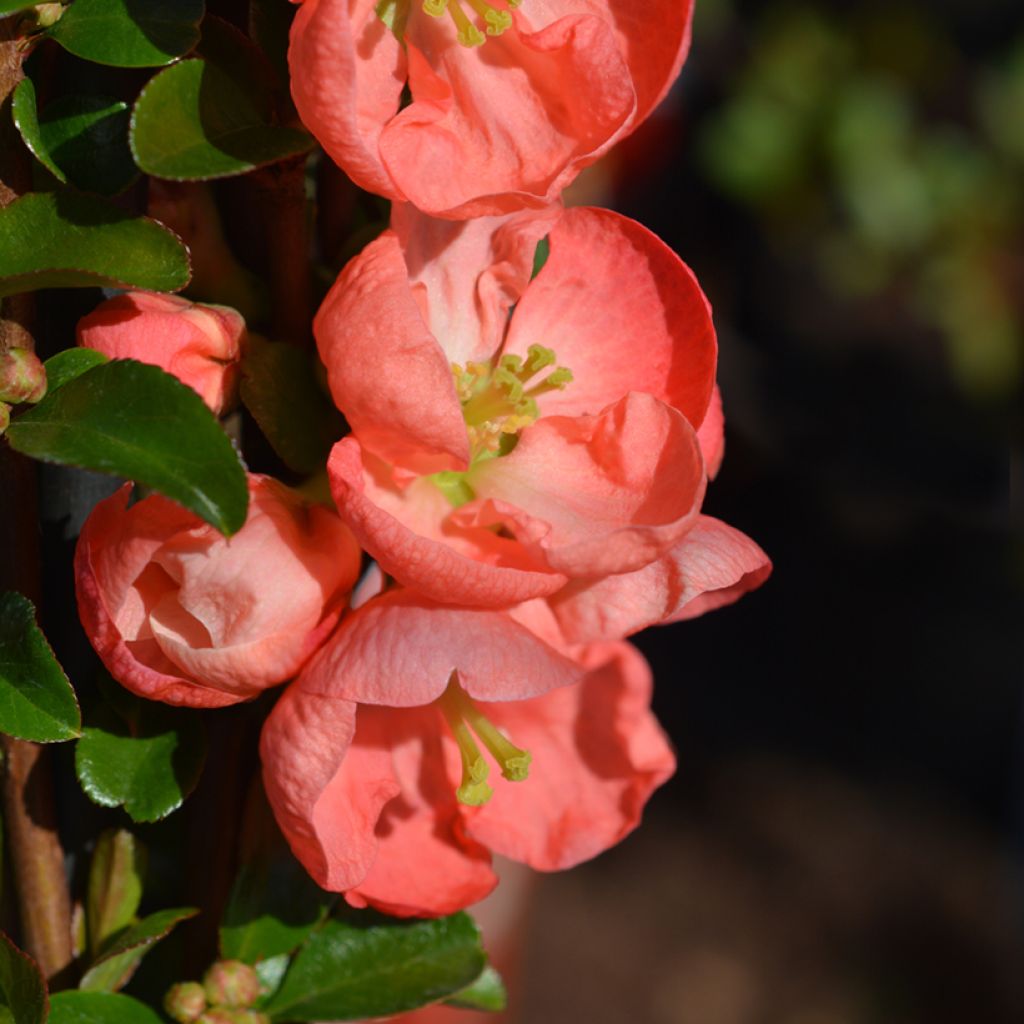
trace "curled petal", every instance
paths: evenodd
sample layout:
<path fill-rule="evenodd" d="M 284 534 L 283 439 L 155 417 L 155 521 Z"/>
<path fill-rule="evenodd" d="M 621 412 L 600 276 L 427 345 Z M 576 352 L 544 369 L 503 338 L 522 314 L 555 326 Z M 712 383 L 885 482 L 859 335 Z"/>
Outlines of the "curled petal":
<path fill-rule="evenodd" d="M 488 706 L 488 716 L 533 755 L 529 780 L 513 783 L 496 783 L 493 797 L 485 806 L 466 810 L 466 832 L 495 852 L 544 871 L 568 868 L 607 849 L 635 828 L 648 797 L 674 772 L 675 758 L 650 709 L 651 675 L 644 658 L 628 644 L 602 644 L 586 651 L 588 673 L 577 687 L 557 690 L 530 701 Z"/>
<path fill-rule="evenodd" d="M 698 431 L 698 438 L 703 456 L 708 479 L 713 480 L 719 472 L 724 456 L 725 445 L 724 428 L 724 415 L 720 390 L 716 384 L 708 409 Z"/>
<path fill-rule="evenodd" d="M 438 605 L 409 590 L 399 589 L 379 595 L 350 615 L 304 671 L 301 679 L 303 690 L 370 704 L 403 707 L 430 704 L 444 693 L 452 673 L 457 671 L 461 685 L 471 697 L 482 700 L 519 700 L 575 683 L 580 677 L 579 665 L 503 612 Z"/>
<path fill-rule="evenodd" d="M 530 344 L 541 344 L 556 351 L 559 364 L 572 370 L 574 380 L 564 390 L 546 395 L 540 401 L 545 415 L 595 414 L 628 391 L 645 392 L 677 408 L 696 429 L 704 420 L 714 384 L 717 344 L 709 305 L 692 272 L 661 240 L 635 221 L 604 209 L 576 208 L 565 211 L 549 233 L 550 257 L 515 309 L 505 351 L 525 356 Z"/>
<path fill-rule="evenodd" d="M 456 525 L 486 525 L 501 518 L 523 543 L 554 570 L 570 577 L 593 577 L 635 570 L 663 555 L 690 527 L 698 515 L 706 483 L 695 431 L 678 412 L 649 395 L 631 393 L 594 417 L 547 417 L 524 430 L 515 449 L 506 456 L 481 463 L 470 478 L 479 500 L 461 507 L 451 518 Z"/>
<path fill-rule="evenodd" d="M 566 583 L 565 577 L 530 558 L 521 545 L 502 539 L 489 530 L 450 528 L 445 523 L 451 508 L 439 489 L 425 477 L 402 490 L 390 479 L 386 467 L 362 450 L 353 438 L 345 438 L 333 448 L 328 467 L 332 490 L 339 512 L 364 548 L 377 560 L 384 572 L 429 598 L 440 602 L 488 607 L 506 607 L 552 593 Z"/>
<path fill-rule="evenodd" d="M 581 643 L 627 636 L 649 626 L 692 618 L 736 601 L 744 594 L 759 587 L 771 573 L 771 562 L 758 545 L 739 531 L 711 517 L 701 516 L 694 527 L 666 556 L 636 572 L 614 576 L 588 584 L 571 584 L 551 600 L 552 609 L 569 639 Z"/>

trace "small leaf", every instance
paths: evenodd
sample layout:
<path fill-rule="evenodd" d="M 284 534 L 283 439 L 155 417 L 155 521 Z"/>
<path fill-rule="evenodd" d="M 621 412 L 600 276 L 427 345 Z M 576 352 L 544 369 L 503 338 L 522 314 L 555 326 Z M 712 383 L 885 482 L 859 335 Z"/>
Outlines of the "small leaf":
<path fill-rule="evenodd" d="M 430 921 L 400 921 L 371 914 L 353 915 L 351 921 L 331 920 L 311 937 L 296 956 L 280 987 L 263 1008 L 274 1021 L 356 1020 L 398 1014 L 451 996 L 477 979 L 486 964 L 478 930 L 469 916 L 462 913 Z"/>
<path fill-rule="evenodd" d="M 12 95 L 11 109 L 14 122 L 26 145 L 36 158 L 62 183 L 68 182 L 64 172 L 51 156 L 40 129 L 35 88 L 31 79 L 25 78 L 18 84 Z"/>
<path fill-rule="evenodd" d="M 114 360 L 89 370 L 47 396 L 38 405 L 17 417 L 6 433 L 12 448 L 35 458 L 121 476 L 163 493 L 228 535 L 237 531 L 245 522 L 248 500 L 247 477 L 234 449 L 210 410 L 196 393 L 160 368 L 128 360 Z"/>
<path fill-rule="evenodd" d="M 50 1014 L 46 1024 L 163 1024 L 161 1018 L 149 1007 L 133 998 L 122 994 L 70 990 L 57 993 L 50 1000 Z"/>
<path fill-rule="evenodd" d="M 311 880 L 303 868 L 285 847 L 278 855 L 270 851 L 243 865 L 233 886 L 220 931 L 221 958 L 241 960 L 249 964 L 290 953 L 297 948 L 323 919 L 330 904 L 330 897 Z"/>
<path fill-rule="evenodd" d="M 319 386 L 310 355 L 292 345 L 272 342 L 250 334 L 242 364 L 241 397 L 275 451 L 288 466 L 297 472 L 309 474 L 323 469 L 332 446 L 343 434 L 344 420 Z"/>
<path fill-rule="evenodd" d="M 39 968 L 29 956 L 17 948 L 4 934 L 0 932 L 0 1020 L 5 1024 L 43 1024 L 47 1019 L 47 990 Z"/>
<path fill-rule="evenodd" d="M 169 64 L 189 51 L 199 39 L 199 24 L 204 12 L 204 0 L 74 0 L 48 32 L 64 48 L 77 56 L 96 63 L 125 67 L 151 67 Z"/>
<path fill-rule="evenodd" d="M 488 964 L 473 983 L 446 1001 L 450 1005 L 461 1008 L 497 1012 L 503 1011 L 507 1006 L 507 991 L 500 974 Z"/>
<path fill-rule="evenodd" d="M 112 992 L 126 984 L 142 959 L 156 943 L 168 935 L 177 924 L 196 915 L 198 910 L 191 908 L 166 909 L 151 915 L 121 934 L 107 946 L 82 977 L 79 986 L 80 990 Z"/>
<path fill-rule="evenodd" d="M 544 236 L 536 245 L 531 275 L 531 280 L 537 277 L 545 265 L 550 255 L 550 241 L 549 236 Z"/>
<path fill-rule="evenodd" d="M 77 776 L 84 790 L 93 801 L 104 806 L 122 806 L 135 822 L 148 822 L 164 818 L 178 808 L 195 787 L 201 774 L 206 752 L 205 738 L 198 718 L 187 712 L 140 700 L 136 720 L 130 724 L 106 706 L 100 706 L 88 722 L 76 747 L 75 759 Z"/>
<path fill-rule="evenodd" d="M 59 352 L 45 361 L 44 366 L 47 377 L 47 394 L 51 393 L 91 369 L 108 361 L 107 357 L 98 351 L 81 347 L 76 347 Z"/>
<path fill-rule="evenodd" d="M 133 922 L 140 903 L 147 860 L 145 847 L 126 829 L 104 831 L 97 841 L 90 865 L 86 911 L 86 920 L 89 946 L 94 958 L 103 945 Z"/>
<path fill-rule="evenodd" d="M 81 717 L 74 691 L 37 624 L 33 604 L 21 594 L 9 592 L 0 595 L 0 732 L 35 742 L 58 742 L 80 735 Z"/>
<path fill-rule="evenodd" d="M 156 75 L 141 92 L 134 109 L 130 141 L 137 165 L 148 174 L 175 180 L 200 180 L 241 174 L 270 163 L 307 152 L 313 146 L 313 138 L 302 130 L 266 123 L 245 88 L 219 67 L 202 60 L 185 60 Z"/>
<path fill-rule="evenodd" d="M 0 297 L 30 290 L 58 287 L 137 287 L 160 291 L 175 291 L 187 285 L 190 275 L 187 250 L 173 233 L 149 218 L 131 216 L 102 198 L 69 192 L 29 193 L 0 210 Z"/>

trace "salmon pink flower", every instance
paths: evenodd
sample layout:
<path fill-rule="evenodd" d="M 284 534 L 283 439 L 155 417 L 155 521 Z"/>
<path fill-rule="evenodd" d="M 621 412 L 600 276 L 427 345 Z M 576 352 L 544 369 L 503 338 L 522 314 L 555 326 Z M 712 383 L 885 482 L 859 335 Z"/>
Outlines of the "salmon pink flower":
<path fill-rule="evenodd" d="M 674 770 L 674 757 L 649 709 L 651 679 L 645 661 L 629 644 L 595 645 L 570 658 L 533 632 L 544 603 L 509 613 L 435 605 L 408 591 L 387 591 L 351 615 L 277 704 L 265 726 L 261 742 L 265 787 L 278 821 L 295 854 L 321 887 L 343 893 L 353 906 L 371 905 L 392 914 L 429 916 L 449 913 L 482 899 L 497 883 L 490 864 L 492 851 L 544 871 L 565 868 L 596 855 L 633 830 L 648 797 Z"/>
<path fill-rule="evenodd" d="M 638 571 L 668 552 L 696 523 L 707 479 L 699 435 L 713 396 L 716 344 L 709 307 L 692 274 L 668 248 L 642 226 L 616 214 L 596 209 L 555 210 L 461 223 L 433 220 L 403 206 L 390 229 L 347 266 L 317 314 L 315 330 L 333 395 L 354 431 L 333 450 L 328 468 L 336 504 L 362 544 L 396 580 L 437 601 L 498 607 L 553 593 L 572 580 Z M 538 275 L 530 279 L 539 240 L 546 238 L 549 255 Z M 718 447 L 722 423 L 712 415 L 705 446 Z"/>
<path fill-rule="evenodd" d="M 97 505 L 82 529 L 75 557 L 76 584 L 80 617 L 90 641 L 114 678 L 137 695 L 180 705 L 216 708 L 252 698 L 266 688 L 292 678 L 334 628 L 359 569 L 360 552 L 350 533 L 331 511 L 304 503 L 300 496 L 268 477 L 249 476 L 250 510 L 243 528 L 230 539 L 162 496 L 152 495 L 129 507 L 130 484 Z"/>
<path fill-rule="evenodd" d="M 289 54 L 293 96 L 300 116 L 329 154 L 359 186 L 394 200 L 405 200 L 431 215 L 461 219 L 545 205 L 556 199 L 577 174 L 644 121 L 675 80 L 689 47 L 693 0 L 310 0 L 304 0 L 293 24 Z M 406 85 L 412 102 L 402 103 Z"/>
<path fill-rule="evenodd" d="M 245 324 L 240 314 L 228 307 L 193 303 L 177 296 L 134 290 L 108 299 L 80 321 L 77 328 L 78 345 L 96 350 L 113 359 L 132 359 L 159 366 L 195 390 L 215 413 L 222 414 L 234 405 Z"/>

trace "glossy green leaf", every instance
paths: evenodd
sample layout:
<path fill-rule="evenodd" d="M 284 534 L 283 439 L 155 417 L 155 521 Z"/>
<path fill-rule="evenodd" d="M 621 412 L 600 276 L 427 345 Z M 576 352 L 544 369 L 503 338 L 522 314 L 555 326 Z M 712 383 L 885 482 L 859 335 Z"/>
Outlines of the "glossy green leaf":
<path fill-rule="evenodd" d="M 101 706 L 89 719 L 76 746 L 75 759 L 77 776 L 84 790 L 93 801 L 104 806 L 123 806 L 131 818 L 138 822 L 154 821 L 165 817 L 178 808 L 195 787 L 201 774 L 206 752 L 205 738 L 199 721 L 194 714 L 151 702 L 139 702 L 132 719 L 128 721 L 107 706 Z"/>
<path fill-rule="evenodd" d="M 504 1010 L 507 1006 L 507 991 L 500 974 L 488 964 L 473 983 L 446 1001 L 450 1005 L 461 1008 L 497 1012 Z"/>
<path fill-rule="evenodd" d="M 323 469 L 332 446 L 342 435 L 345 422 L 318 384 L 312 358 L 308 353 L 292 345 L 270 342 L 257 336 L 250 336 L 242 366 L 241 397 L 276 452 L 288 466 L 298 472 L 309 474 Z"/>
<path fill-rule="evenodd" d="M 176 235 L 149 218 L 131 216 L 102 198 L 69 192 L 29 193 L 0 210 L 0 297 L 30 290 L 55 287 L 135 287 L 171 292 L 187 285 L 190 275 L 188 252 Z"/>
<path fill-rule="evenodd" d="M 289 76 L 287 61 L 287 49 L 290 27 L 298 7 L 287 0 L 250 0 L 249 11 L 249 35 L 263 52 L 274 67 L 281 82 L 287 84 Z"/>
<path fill-rule="evenodd" d="M 163 1024 L 162 1018 L 146 1005 L 131 997 L 122 994 L 70 990 L 57 993 L 50 1000 L 50 1014 L 46 1024 Z"/>
<path fill-rule="evenodd" d="M 204 12 L 204 0 L 74 0 L 48 32 L 60 45 L 77 56 L 96 63 L 125 67 L 154 67 L 169 64 L 192 49 L 199 39 L 199 24 Z"/>
<path fill-rule="evenodd" d="M 31 79 L 25 78 L 18 85 L 12 94 L 11 109 L 14 122 L 26 145 L 36 158 L 62 183 L 68 182 L 64 172 L 51 156 L 40 129 L 35 88 Z"/>
<path fill-rule="evenodd" d="M 233 887 L 220 929 L 220 950 L 223 958 L 241 960 L 250 964 L 289 953 L 296 949 L 322 920 L 331 902 L 329 895 L 317 886 L 285 847 L 278 855 L 269 851 L 242 865 Z"/>
<path fill-rule="evenodd" d="M 89 948 L 94 957 L 112 937 L 132 924 L 141 901 L 147 857 L 145 848 L 132 833 L 123 829 L 111 830 L 102 833 L 98 839 L 90 864 L 85 916 Z"/>
<path fill-rule="evenodd" d="M 10 592 L 0 595 L 0 732 L 35 742 L 56 742 L 74 738 L 80 734 L 81 718 L 74 691 L 35 620 L 35 612 L 31 601 L 17 593 Z"/>
<path fill-rule="evenodd" d="M 106 356 L 92 349 L 76 347 L 59 352 L 45 361 L 44 366 L 46 372 L 48 393 L 52 392 L 89 370 L 108 361 Z"/>
<path fill-rule="evenodd" d="M 0 17 L 9 14 L 28 9 L 35 5 L 27 0 L 0 0 Z"/>
<path fill-rule="evenodd" d="M 229 535 L 241 528 L 247 515 L 248 495 L 246 474 L 231 443 L 202 399 L 191 389 L 157 367 L 128 360 L 115 360 L 93 368 L 45 397 L 39 404 L 19 416 L 8 429 L 7 438 L 14 449 L 35 458 L 121 476 L 163 493 Z"/>
<path fill-rule="evenodd" d="M 550 255 L 550 241 L 549 236 L 544 236 L 537 244 L 535 249 L 531 275 L 531 279 L 536 278 L 545 265 Z"/>
<path fill-rule="evenodd" d="M 5 1024 L 43 1024 L 47 1019 L 47 1007 L 48 1003 L 46 987 L 39 968 L 31 958 L 15 946 L 4 934 L 0 932 L 0 1020 Z"/>
<path fill-rule="evenodd" d="M 175 180 L 198 180 L 236 175 L 310 150 L 314 139 L 302 130 L 266 123 L 245 87 L 220 68 L 203 60 L 186 60 L 158 74 L 144 88 L 135 105 L 130 140 L 137 164 L 148 174 Z"/>
<path fill-rule="evenodd" d="M 296 956 L 282 984 L 264 1007 L 274 1021 L 290 1022 L 354 1020 L 394 1015 L 449 997 L 477 979 L 486 964 L 479 933 L 471 918 L 462 913 L 430 921 L 388 919 L 374 914 L 353 915 L 352 920 L 331 920 L 311 937 Z"/>
<path fill-rule="evenodd" d="M 110 992 L 118 990 L 128 981 L 142 959 L 156 943 L 168 935 L 177 924 L 196 915 L 198 911 L 193 908 L 178 908 L 160 911 L 151 915 L 121 934 L 103 950 L 82 977 L 79 986 L 81 990 Z"/>

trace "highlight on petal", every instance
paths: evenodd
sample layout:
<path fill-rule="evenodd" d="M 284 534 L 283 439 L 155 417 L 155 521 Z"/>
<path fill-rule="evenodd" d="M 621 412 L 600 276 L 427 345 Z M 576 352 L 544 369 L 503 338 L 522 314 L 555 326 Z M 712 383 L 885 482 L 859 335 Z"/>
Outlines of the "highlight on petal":
<path fill-rule="evenodd" d="M 714 480 L 720 469 L 725 454 L 724 414 L 720 390 L 716 383 L 706 415 L 698 430 L 698 439 L 704 459 L 706 472 L 709 480 Z"/>
<path fill-rule="evenodd" d="M 636 572 L 613 576 L 589 584 L 573 582 L 549 602 L 568 639 L 580 643 L 625 637 L 647 627 L 692 618 L 731 603 L 760 586 L 770 575 L 772 567 L 769 558 L 752 539 L 717 519 L 701 515 L 692 529 L 666 556 Z"/>
<path fill-rule="evenodd" d="M 579 664 L 504 612 L 436 604 L 407 589 L 386 591 L 350 614 L 301 675 L 303 691 L 371 704 L 402 708 L 430 704 L 444 693 L 455 671 L 466 694 L 481 701 L 520 700 L 576 683 L 580 677 Z M 532 621 L 527 612 L 523 621 Z"/>
<path fill-rule="evenodd" d="M 550 254 L 538 277 L 532 281 L 515 310 L 504 351 L 523 356 L 531 344 L 542 344 L 556 351 L 559 364 L 572 370 L 573 382 L 563 390 L 545 395 L 540 402 L 544 415 L 594 415 L 628 391 L 645 392 L 677 408 L 696 429 L 703 422 L 713 390 L 718 347 L 710 307 L 692 272 L 656 235 L 634 221 L 610 211 L 590 208 L 564 210 L 549 234 Z"/>
<path fill-rule="evenodd" d="M 360 543 L 377 560 L 383 571 L 405 586 L 418 590 L 424 597 L 438 602 L 491 608 L 508 607 L 529 599 L 551 594 L 565 584 L 567 578 L 536 560 L 520 545 L 483 527 L 463 528 L 450 523 L 452 506 L 429 478 L 423 477 L 402 488 L 387 467 L 361 448 L 354 438 L 345 438 L 333 447 L 328 466 L 332 492 L 340 514 Z"/>
<path fill-rule="evenodd" d="M 630 393 L 596 416 L 546 417 L 524 430 L 515 449 L 505 457 L 483 461 L 470 475 L 470 483 L 478 498 L 452 514 L 452 522 L 462 525 L 488 525 L 502 519 L 517 538 L 554 570 L 571 577 L 593 577 L 636 570 L 661 556 L 689 529 L 698 515 L 705 488 L 703 465 L 695 431 L 680 413 L 649 395 Z M 502 508 L 523 510 L 502 515 Z"/>
<path fill-rule="evenodd" d="M 649 667 L 636 649 L 622 643 L 596 645 L 585 652 L 587 675 L 578 686 L 557 690 L 529 701 L 487 705 L 488 716 L 533 755 L 529 780 L 519 783 L 496 783 L 493 797 L 482 807 L 464 810 L 467 833 L 495 852 L 545 871 L 571 867 L 609 848 L 637 826 L 646 800 L 674 772 L 675 758 L 649 707 L 652 683 Z"/>

